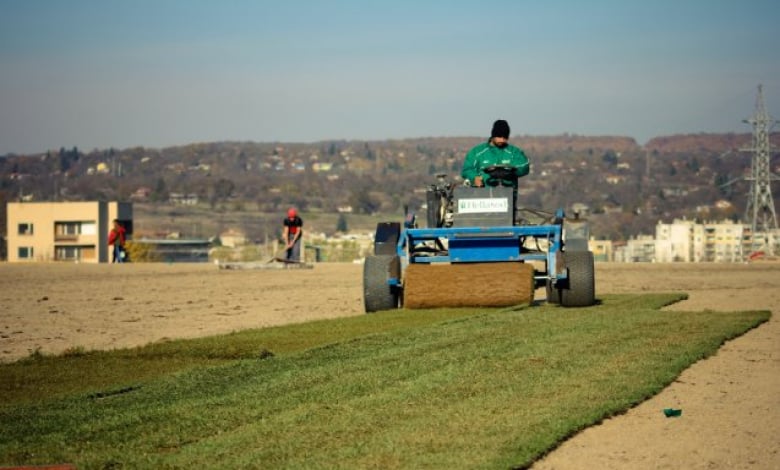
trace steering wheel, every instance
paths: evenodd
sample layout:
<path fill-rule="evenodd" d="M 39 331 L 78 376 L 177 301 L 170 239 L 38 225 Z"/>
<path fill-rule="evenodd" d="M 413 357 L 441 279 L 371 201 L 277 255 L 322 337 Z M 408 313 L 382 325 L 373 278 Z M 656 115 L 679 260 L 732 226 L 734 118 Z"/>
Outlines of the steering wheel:
<path fill-rule="evenodd" d="M 517 178 L 517 171 L 515 167 L 504 165 L 492 165 L 485 168 L 484 172 L 488 174 L 491 179 L 504 180 L 511 180 Z"/>

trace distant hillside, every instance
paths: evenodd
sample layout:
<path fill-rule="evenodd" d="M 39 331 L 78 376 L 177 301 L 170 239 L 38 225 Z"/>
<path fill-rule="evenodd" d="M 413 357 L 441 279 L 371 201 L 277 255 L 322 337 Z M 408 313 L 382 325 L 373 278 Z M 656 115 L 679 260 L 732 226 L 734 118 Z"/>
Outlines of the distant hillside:
<path fill-rule="evenodd" d="M 616 136 L 582 136 L 570 134 L 553 136 L 519 136 L 512 138 L 529 153 L 542 153 L 566 151 L 581 152 L 586 152 L 592 150 L 611 150 L 617 152 L 625 152 L 638 150 L 639 146 L 633 138 Z"/>
<path fill-rule="evenodd" d="M 662 153 L 677 153 L 686 152 L 690 153 L 703 151 L 717 153 L 723 153 L 729 151 L 734 151 L 751 146 L 752 134 L 748 133 L 734 134 L 736 133 L 718 134 L 711 134 L 701 133 L 699 134 L 691 134 L 657 137 L 650 140 L 645 146 L 646 150 L 655 151 Z M 775 146 L 780 146 L 780 133 L 773 133 L 770 137 L 771 144 Z"/>
<path fill-rule="evenodd" d="M 33 155 L 7 155 L 0 158 L 0 201 L 25 200 L 37 201 L 130 200 L 145 205 L 150 216 L 136 229 L 151 233 L 174 230 L 206 236 L 238 224 L 252 239 L 263 239 L 278 230 L 277 216 L 293 204 L 305 215 L 326 214 L 399 219 L 405 208 L 418 212 L 423 210 L 426 188 L 433 184 L 437 174 L 445 174 L 457 182 L 466 151 L 486 137 L 430 137 L 377 141 L 334 140 L 309 143 L 255 142 L 210 142 L 163 148 L 96 149 L 88 152 L 63 148 Z M 656 222 L 677 217 L 720 219 L 741 217 L 749 185 L 742 177 L 750 171 L 751 155 L 736 150 L 751 145 L 751 134 L 698 134 L 655 137 L 642 147 L 631 137 L 563 135 L 551 136 L 514 135 L 511 141 L 525 149 L 531 161 L 531 174 L 520 181 L 524 206 L 549 210 L 578 206 L 593 222 L 593 235 L 618 240 L 642 233 L 653 233 Z M 777 174 L 780 162 L 774 153 L 770 168 Z M 0 216 L 0 233 L 5 233 L 5 218 Z M 780 145 L 780 135 L 772 134 L 772 142 Z M 335 223 L 331 224 L 322 230 L 335 231 Z M 780 188 L 772 194 L 778 199 Z"/>

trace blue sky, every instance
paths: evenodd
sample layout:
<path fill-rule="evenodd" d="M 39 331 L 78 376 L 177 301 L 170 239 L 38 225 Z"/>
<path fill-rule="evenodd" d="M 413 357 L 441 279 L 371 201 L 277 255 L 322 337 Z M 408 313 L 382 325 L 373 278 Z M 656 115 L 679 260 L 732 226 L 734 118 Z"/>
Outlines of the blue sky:
<path fill-rule="evenodd" d="M 153 147 L 225 140 L 303 142 L 337 139 L 372 140 L 435 136 L 486 136 L 494 119 L 503 118 L 511 123 L 514 141 L 522 145 L 522 135 L 619 135 L 635 137 L 640 144 L 657 135 L 704 132 L 751 132 L 742 120 L 753 114 L 757 84 L 763 84 L 768 112 L 780 118 L 780 3 L 775 0 L 653 0 L 446 1 L 406 0 L 381 1 L 135 0 L 120 2 L 101 0 L 0 0 L 0 154 L 37 152 L 75 146 L 84 151 L 100 148 Z"/>

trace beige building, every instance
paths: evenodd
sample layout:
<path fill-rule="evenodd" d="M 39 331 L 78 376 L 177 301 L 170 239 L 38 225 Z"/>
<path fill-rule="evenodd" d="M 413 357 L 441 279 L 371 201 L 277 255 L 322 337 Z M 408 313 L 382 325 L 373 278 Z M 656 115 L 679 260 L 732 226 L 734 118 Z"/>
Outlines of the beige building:
<path fill-rule="evenodd" d="M 614 260 L 613 252 L 613 244 L 611 240 L 599 240 L 591 238 L 588 242 L 588 247 L 589 251 L 593 252 L 595 262 L 596 261 L 602 261 L 609 262 Z"/>
<path fill-rule="evenodd" d="M 92 263 L 107 262 L 111 259 L 107 242 L 113 219 L 118 219 L 126 229 L 127 240 L 132 238 L 132 203 L 96 201 L 88 202 L 20 202 L 7 204 L 7 236 L 8 262 L 68 261 Z"/>

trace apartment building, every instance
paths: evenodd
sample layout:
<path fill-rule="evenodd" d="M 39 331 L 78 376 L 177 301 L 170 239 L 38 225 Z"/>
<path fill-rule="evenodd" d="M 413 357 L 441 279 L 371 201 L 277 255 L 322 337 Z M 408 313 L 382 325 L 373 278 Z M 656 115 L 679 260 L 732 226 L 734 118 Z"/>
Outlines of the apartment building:
<path fill-rule="evenodd" d="M 703 227 L 704 238 L 703 243 L 703 257 L 702 261 L 725 262 L 741 262 L 745 260 L 746 255 L 749 255 L 751 242 L 750 227 L 742 224 L 727 220 L 727 221 L 712 223 L 706 223 Z"/>
<path fill-rule="evenodd" d="M 107 240 L 114 219 L 118 219 L 126 229 L 127 238 L 132 239 L 133 219 L 132 203 L 99 201 L 88 202 L 19 202 L 7 204 L 7 245 L 9 262 L 37 262 L 60 261 L 94 263 L 109 262 L 110 256 Z"/>
<path fill-rule="evenodd" d="M 744 261 L 757 251 L 765 251 L 769 254 L 775 254 L 780 252 L 780 231 L 774 230 L 760 234 L 754 239 L 749 225 L 729 220 L 696 222 L 685 220 L 675 220 L 670 224 L 657 223 L 656 231 L 655 260 L 659 262 L 740 262 Z"/>
<path fill-rule="evenodd" d="M 619 262 L 651 262 L 655 261 L 656 251 L 656 241 L 652 235 L 638 235 L 627 240 L 624 245 L 617 247 L 614 251 L 614 261 Z"/>
<path fill-rule="evenodd" d="M 664 263 L 673 262 L 696 262 L 701 261 L 702 251 L 701 239 L 703 238 L 701 232 L 701 226 L 692 221 L 686 220 L 676 220 L 670 224 L 658 223 L 656 227 L 655 242 L 655 261 Z"/>

